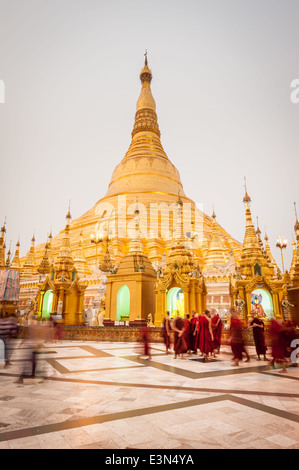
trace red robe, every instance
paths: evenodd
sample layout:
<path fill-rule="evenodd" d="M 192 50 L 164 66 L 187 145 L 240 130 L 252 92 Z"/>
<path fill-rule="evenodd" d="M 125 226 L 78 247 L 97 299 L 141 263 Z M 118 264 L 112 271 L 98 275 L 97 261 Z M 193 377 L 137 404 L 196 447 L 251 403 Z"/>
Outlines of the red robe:
<path fill-rule="evenodd" d="M 222 321 L 219 315 L 215 314 L 211 320 L 211 324 L 213 333 L 213 349 L 220 349 L 221 341 L 221 337 L 222 333 L 223 325 Z M 218 327 L 217 325 L 218 319 L 219 320 Z"/>
<path fill-rule="evenodd" d="M 254 317 L 250 323 L 250 325 L 255 324 L 263 325 L 263 328 L 259 327 L 253 327 L 253 335 L 257 354 L 259 355 L 261 354 L 265 355 L 267 350 L 267 347 L 265 343 L 264 328 L 264 322 L 260 319 L 258 317 Z"/>
<path fill-rule="evenodd" d="M 190 323 L 190 350 L 192 351 L 196 351 L 196 337 L 194 334 L 196 327 L 197 321 L 197 317 L 192 317 Z"/>
<path fill-rule="evenodd" d="M 174 330 L 174 349 L 175 355 L 180 354 L 186 353 L 187 351 L 187 346 L 183 333 L 180 337 L 178 332 Z M 184 329 L 184 321 L 181 317 L 177 317 L 174 321 L 174 327 L 181 331 Z"/>
<path fill-rule="evenodd" d="M 237 318 L 232 318 L 231 321 L 230 329 L 231 339 L 231 348 L 235 359 L 243 360 L 242 359 L 242 353 L 245 352 L 245 349 L 243 337 L 243 326 L 241 320 Z"/>
<path fill-rule="evenodd" d="M 272 351 L 272 356 L 273 360 L 284 360 L 285 358 L 285 335 L 284 337 L 285 330 L 283 326 L 277 321 L 273 319 L 271 319 L 271 323 L 269 331 L 271 341 Z"/>
<path fill-rule="evenodd" d="M 199 318 L 201 318 L 200 328 L 198 334 L 198 348 L 203 354 L 207 354 L 213 351 L 212 339 L 211 334 L 209 330 L 209 321 L 205 315 L 203 315 Z"/>
<path fill-rule="evenodd" d="M 141 333 L 144 346 L 144 354 L 145 356 L 149 356 L 151 355 L 149 341 L 149 334 L 150 330 L 148 326 L 144 327 L 143 326 Z"/>
<path fill-rule="evenodd" d="M 188 352 L 190 349 L 190 335 L 191 327 L 189 319 L 185 318 L 184 323 L 184 327 L 185 329 L 184 334 L 184 338 L 186 342 Z"/>
<path fill-rule="evenodd" d="M 170 332 L 171 330 L 170 321 L 169 317 L 165 317 L 163 327 L 163 332 L 164 342 L 167 350 L 168 349 L 170 348 L 170 342 L 171 344 L 170 337 Z M 167 332 L 168 330 L 169 332 L 169 333 Z"/>
<path fill-rule="evenodd" d="M 195 339 L 195 350 L 200 349 L 199 346 L 199 335 L 201 328 L 203 315 L 199 315 L 201 316 L 197 317 L 196 328 L 197 326 L 197 331 Z"/>

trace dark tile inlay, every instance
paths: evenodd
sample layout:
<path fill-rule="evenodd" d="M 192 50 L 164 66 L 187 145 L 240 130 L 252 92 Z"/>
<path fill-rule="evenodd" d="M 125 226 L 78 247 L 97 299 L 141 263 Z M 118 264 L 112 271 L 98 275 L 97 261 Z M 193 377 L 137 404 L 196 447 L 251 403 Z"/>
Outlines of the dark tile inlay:
<path fill-rule="evenodd" d="M 250 407 L 294 422 L 299 423 L 299 416 L 292 413 L 281 410 L 245 399 L 233 396 L 229 394 L 224 394 L 217 396 L 199 399 L 189 400 L 176 403 L 172 403 L 165 405 L 160 405 L 144 408 L 95 416 L 88 418 L 81 418 L 45 425 L 38 426 L 0 433 L 0 442 L 2 441 L 35 436 L 63 430 L 67 430 L 95 424 L 125 419 L 173 410 L 228 400 L 244 406 Z"/>

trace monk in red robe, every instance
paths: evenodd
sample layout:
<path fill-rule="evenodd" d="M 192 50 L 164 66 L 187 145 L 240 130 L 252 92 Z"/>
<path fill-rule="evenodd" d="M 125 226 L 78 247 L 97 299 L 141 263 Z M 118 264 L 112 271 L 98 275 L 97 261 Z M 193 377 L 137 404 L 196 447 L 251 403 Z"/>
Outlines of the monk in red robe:
<path fill-rule="evenodd" d="M 201 313 L 197 318 L 195 332 L 194 331 L 195 341 L 194 345 L 195 347 L 195 351 L 197 354 L 197 350 L 199 349 L 199 333 L 201 328 L 203 316 Z"/>
<path fill-rule="evenodd" d="M 168 354 L 171 352 L 169 351 L 171 344 L 171 333 L 170 316 L 170 312 L 167 311 L 166 315 L 164 319 L 163 328 L 163 333 L 164 341 L 166 348 L 166 354 Z"/>
<path fill-rule="evenodd" d="M 216 352 L 219 354 L 220 350 L 221 342 L 221 338 L 223 326 L 223 323 L 220 317 L 214 309 L 212 311 L 213 315 L 211 319 L 211 323 L 214 340 L 213 341 L 213 347 L 214 357 Z"/>
<path fill-rule="evenodd" d="M 190 322 L 190 315 L 188 314 L 185 315 L 184 324 L 184 337 L 187 347 L 187 351 L 189 355 L 191 353 L 190 338 L 191 327 Z"/>
<path fill-rule="evenodd" d="M 272 348 L 272 359 L 270 363 L 270 366 L 274 367 L 275 363 L 279 363 L 282 367 L 281 373 L 287 373 L 286 364 L 286 357 L 285 338 L 285 329 L 281 322 L 276 319 L 272 318 L 271 320 L 269 332 L 271 346 Z"/>
<path fill-rule="evenodd" d="M 150 346 L 149 342 L 150 330 L 149 326 L 146 326 L 142 328 L 141 333 L 141 337 L 143 342 L 144 350 L 144 356 L 147 356 L 147 359 L 151 359 L 151 353 Z"/>
<path fill-rule="evenodd" d="M 247 358 L 246 362 L 250 361 L 249 354 L 245 348 L 243 336 L 243 325 L 236 312 L 235 308 L 231 308 L 230 311 L 231 316 L 230 333 L 230 342 L 233 355 L 233 359 L 234 361 L 233 366 L 239 366 L 239 361 L 243 361 L 242 360 L 244 352 Z"/>
<path fill-rule="evenodd" d="M 178 316 L 173 320 L 172 325 L 172 329 L 174 332 L 174 358 L 175 360 L 179 354 L 183 360 L 184 358 L 183 354 L 187 352 L 187 346 L 184 335 L 185 328 L 184 327 L 184 323 L 185 323 L 184 319 Z"/>
<path fill-rule="evenodd" d="M 197 322 L 197 318 L 194 310 L 191 312 L 190 329 L 190 350 L 196 353 L 196 344 L 195 346 L 196 340 L 195 331 Z"/>
<path fill-rule="evenodd" d="M 198 348 L 202 353 L 204 361 L 210 360 L 209 354 L 213 352 L 213 335 L 209 310 L 205 310 L 204 314 L 201 317 L 200 327 L 198 331 Z"/>
<path fill-rule="evenodd" d="M 259 361 L 260 359 L 260 355 L 263 355 L 265 361 L 269 361 L 268 360 L 266 356 L 267 347 L 265 342 L 264 327 L 264 323 L 261 319 L 257 317 L 254 311 L 251 312 L 251 317 L 252 317 L 248 324 L 248 328 L 253 330 L 253 335 L 256 351 L 258 358 Z"/>

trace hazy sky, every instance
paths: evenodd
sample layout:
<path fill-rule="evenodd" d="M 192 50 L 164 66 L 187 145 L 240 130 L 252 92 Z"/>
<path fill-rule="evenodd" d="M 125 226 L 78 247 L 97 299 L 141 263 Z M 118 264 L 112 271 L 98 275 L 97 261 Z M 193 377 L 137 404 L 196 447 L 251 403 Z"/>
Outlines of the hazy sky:
<path fill-rule="evenodd" d="M 245 222 L 243 199 L 245 174 L 252 203 L 253 221 L 258 216 L 262 233 L 266 227 L 273 255 L 281 267 L 280 252 L 275 246 L 277 235 L 283 235 L 290 241 L 285 256 L 287 269 L 291 261 L 291 242 L 295 220 L 293 201 L 299 202 L 298 178 L 299 174 L 299 104 L 290 102 L 291 81 L 299 76 L 299 2 L 295 0 L 196 0 L 172 1 L 30 0 L 0 0 L 0 78 L 5 83 L 5 104 L 0 104 L 0 145 L 1 167 L 0 200 L 0 224 L 7 218 L 7 247 L 11 239 L 13 251 L 20 234 L 21 256 L 27 252 L 34 231 L 37 244 L 45 242 L 51 227 L 54 236 L 64 227 L 69 198 L 73 219 L 79 217 L 105 195 L 113 170 L 123 157 L 129 146 L 140 85 L 139 75 L 147 48 L 149 65 L 153 73 L 152 90 L 156 103 L 162 144 L 169 158 L 179 170 L 186 195 L 203 206 L 204 211 L 210 215 L 214 204 L 218 222 L 236 239 L 243 241 Z"/>

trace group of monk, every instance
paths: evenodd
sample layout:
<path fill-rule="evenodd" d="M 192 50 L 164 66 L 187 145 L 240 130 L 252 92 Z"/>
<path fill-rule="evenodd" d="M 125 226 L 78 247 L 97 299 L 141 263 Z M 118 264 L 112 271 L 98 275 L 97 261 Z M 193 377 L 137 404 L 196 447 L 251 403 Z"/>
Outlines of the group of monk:
<path fill-rule="evenodd" d="M 202 356 L 204 362 L 209 361 L 220 352 L 223 323 L 220 317 L 214 309 L 210 310 L 206 309 L 203 314 L 197 315 L 193 310 L 190 315 L 186 313 L 185 318 L 178 316 L 173 319 L 170 318 L 169 312 L 167 312 L 164 322 L 164 341 L 166 348 L 166 353 L 169 354 L 171 345 L 171 336 L 173 331 L 173 344 L 174 360 L 178 357 L 186 359 L 185 354 L 197 354 Z M 263 360 L 269 362 L 269 367 L 274 367 L 277 362 L 282 368 L 280 372 L 286 372 L 286 366 L 291 363 L 290 359 L 291 355 L 295 348 L 291 346 L 293 340 L 297 338 L 295 326 L 292 321 L 283 322 L 277 319 L 271 318 L 270 325 L 268 332 L 267 342 L 265 336 L 265 326 L 264 322 L 255 312 L 251 312 L 251 317 L 247 324 L 248 329 L 253 331 L 253 337 L 258 361 L 263 355 Z M 245 345 L 244 334 L 244 324 L 235 308 L 230 308 L 230 314 L 229 343 L 231 347 L 232 355 L 232 366 L 238 366 L 245 355 L 245 362 L 250 362 L 250 357 Z M 272 358 L 268 360 L 267 353 L 268 348 L 267 344 L 272 348 Z M 299 360 L 291 365 L 297 365 Z"/>
<path fill-rule="evenodd" d="M 166 347 L 166 353 L 170 353 L 171 330 L 174 334 L 174 360 L 179 356 L 185 360 L 184 354 L 194 354 L 201 353 L 205 362 L 211 360 L 211 356 L 216 357 L 216 353 L 219 353 L 221 344 L 221 336 L 223 327 L 223 323 L 220 317 L 215 311 L 205 310 L 202 315 L 196 315 L 195 311 L 191 311 L 191 319 L 189 314 L 186 314 L 184 319 L 178 316 L 171 320 L 169 312 L 167 312 L 164 323 L 164 340 Z"/>

